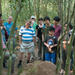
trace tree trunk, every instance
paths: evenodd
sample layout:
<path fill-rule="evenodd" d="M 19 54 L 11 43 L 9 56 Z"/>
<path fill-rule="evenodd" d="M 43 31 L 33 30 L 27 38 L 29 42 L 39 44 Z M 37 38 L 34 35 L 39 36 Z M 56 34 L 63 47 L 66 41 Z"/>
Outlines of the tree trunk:
<path fill-rule="evenodd" d="M 70 10 L 71 4 L 71 0 L 68 0 L 68 4 L 67 11 L 67 24 L 69 22 L 70 18 Z"/>
<path fill-rule="evenodd" d="M 34 14 L 36 17 L 37 12 L 36 14 L 36 0 L 34 0 Z"/>
<path fill-rule="evenodd" d="M 2 15 L 2 11 L 1 0 L 0 1 L 0 12 Z"/>
<path fill-rule="evenodd" d="M 73 64 L 73 75 L 75 75 L 75 42 L 74 44 L 74 53 Z M 74 14 L 74 30 L 75 28 L 75 12 Z M 75 36 L 74 34 L 74 38 L 75 40 Z M 75 33 L 75 32 L 74 31 L 74 33 Z"/>
<path fill-rule="evenodd" d="M 67 7 L 66 9 L 67 1 L 68 0 L 64 0 L 64 8 L 63 17 L 64 15 L 63 19 L 64 21 L 63 23 L 64 25 L 67 20 L 67 16 L 66 18 L 67 14 L 66 16 Z"/>
<path fill-rule="evenodd" d="M 3 55 L 2 44 L 2 38 L 1 31 L 1 27 L 0 29 L 0 75 L 2 75 L 2 68 L 3 62 L 2 64 L 3 60 Z"/>
<path fill-rule="evenodd" d="M 60 22 L 63 26 L 63 0 L 58 0 L 58 15 L 61 19 L 61 22 Z"/>
<path fill-rule="evenodd" d="M 1 28 L 0 29 L 0 75 L 2 75 L 2 70 L 3 60 L 3 56 L 2 43 L 2 39 Z M 0 14 L 2 14 L 1 1 L 1 0 L 0 1 Z M 1 18 L 0 17 L 0 19 L 1 19 Z"/>
<path fill-rule="evenodd" d="M 20 9 L 16 10 L 16 15 L 14 21 L 14 23 L 11 30 L 11 33 L 8 40 L 7 45 L 9 52 L 10 50 L 10 55 L 8 65 L 8 73 L 6 74 L 11 75 L 12 65 L 12 58 L 13 50 L 12 46 L 13 48 L 12 39 L 14 38 L 14 34 L 16 33 L 14 33 L 16 26 L 17 19 L 20 12 L 21 12 L 22 7 L 21 3 L 22 4 L 21 0 L 19 0 L 18 4 L 19 8 Z M 9 47 L 9 45 L 10 45 L 10 46 Z"/>
<path fill-rule="evenodd" d="M 40 0 L 37 0 L 37 15 L 36 13 L 37 18 L 37 22 L 38 24 L 38 20 L 40 16 Z"/>
<path fill-rule="evenodd" d="M 31 9 L 31 4 L 30 0 L 28 0 L 29 2 L 29 11 L 30 11 L 29 15 L 30 17 L 32 12 Z"/>

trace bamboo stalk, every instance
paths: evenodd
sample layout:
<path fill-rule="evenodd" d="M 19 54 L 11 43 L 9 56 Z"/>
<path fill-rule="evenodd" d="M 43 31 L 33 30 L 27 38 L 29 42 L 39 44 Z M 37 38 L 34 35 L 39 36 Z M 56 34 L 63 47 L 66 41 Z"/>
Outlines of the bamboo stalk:
<path fill-rule="evenodd" d="M 73 47 L 74 51 L 73 49 L 74 54 L 73 63 L 73 75 L 75 75 L 75 42 L 74 44 L 74 49 Z M 74 14 L 74 28 L 75 26 L 75 12 Z M 74 36 L 74 41 L 75 39 L 75 34 Z"/>
<path fill-rule="evenodd" d="M 65 71 L 65 75 L 69 75 L 70 67 L 70 59 L 72 47 L 72 45 L 74 38 L 74 30 L 75 28 L 73 28 L 73 31 L 71 37 L 70 44 L 67 44 L 67 55 L 66 66 Z"/>
<path fill-rule="evenodd" d="M 2 14 L 2 5 L 1 7 L 2 0 L 0 0 L 0 14 Z"/>
<path fill-rule="evenodd" d="M 13 49 L 13 45 L 12 41 L 14 40 L 12 40 L 14 37 L 14 33 L 16 26 L 17 19 L 20 12 L 22 8 L 22 3 L 21 5 L 22 2 L 21 1 L 23 0 L 19 0 L 18 4 L 19 6 L 19 10 L 17 10 L 15 18 L 14 23 L 12 27 L 10 35 L 8 40 L 7 47 L 9 50 L 10 54 L 8 66 L 8 71 L 7 75 L 11 75 L 12 67 L 12 59 Z"/>
<path fill-rule="evenodd" d="M 2 75 L 2 68 L 3 62 L 2 64 L 3 59 L 3 55 L 2 44 L 2 38 L 1 31 L 1 27 L 0 29 L 0 75 Z"/>

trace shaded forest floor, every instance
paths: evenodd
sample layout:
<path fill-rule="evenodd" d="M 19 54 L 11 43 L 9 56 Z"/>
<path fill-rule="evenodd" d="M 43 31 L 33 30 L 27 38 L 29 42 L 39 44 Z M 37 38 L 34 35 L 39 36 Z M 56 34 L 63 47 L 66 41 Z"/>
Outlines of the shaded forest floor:
<path fill-rule="evenodd" d="M 20 75 L 51 75 L 56 75 L 56 66 L 53 64 L 48 62 L 38 61 L 33 62 L 35 63 L 31 63 L 24 66 L 24 63 L 23 66 L 23 70 L 20 71 L 22 73 Z M 20 74 L 18 74 L 19 68 L 18 70 L 15 66 L 15 70 L 13 74 L 10 75 L 18 75 Z M 7 75 L 7 69 L 3 69 L 3 74 L 1 75 Z M 60 74 L 60 73 L 57 75 L 66 75 L 64 74 Z M 71 75 L 73 74 L 68 74 Z M 21 69 L 21 68 L 20 67 L 20 69 Z"/>
<path fill-rule="evenodd" d="M 19 51 L 16 52 L 17 58 L 15 62 L 15 64 L 14 73 L 10 75 L 19 75 L 18 73 L 22 73 L 20 75 L 56 75 L 56 66 L 50 62 L 48 62 L 36 60 L 32 63 L 26 64 L 25 63 L 25 59 L 23 59 L 23 61 L 22 68 L 18 69 L 17 66 L 19 59 L 19 55 L 20 55 Z M 8 70 L 3 68 L 3 74 L 1 75 L 7 75 Z M 37 55 L 38 49 L 37 51 L 36 49 L 36 57 Z M 64 74 L 60 74 L 60 73 L 57 75 L 66 75 Z M 72 75 L 71 73 L 70 75 Z"/>

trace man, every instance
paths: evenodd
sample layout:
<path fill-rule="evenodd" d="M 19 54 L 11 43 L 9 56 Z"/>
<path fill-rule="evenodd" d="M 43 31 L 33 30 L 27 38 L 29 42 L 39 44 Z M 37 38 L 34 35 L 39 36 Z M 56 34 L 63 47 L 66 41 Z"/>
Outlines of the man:
<path fill-rule="evenodd" d="M 9 16 L 8 21 L 9 22 L 5 22 L 4 25 L 8 34 L 9 37 L 11 30 L 13 24 L 12 20 L 13 20 L 12 16 Z"/>
<path fill-rule="evenodd" d="M 36 33 L 36 29 L 37 23 L 35 22 L 36 18 L 35 16 L 31 16 L 31 25 L 35 31 Z"/>
<path fill-rule="evenodd" d="M 29 63 L 32 56 L 33 58 L 34 54 L 34 48 L 35 36 L 36 36 L 35 33 L 34 29 L 33 29 L 31 25 L 30 27 L 30 22 L 26 22 L 25 26 L 23 26 L 20 28 L 19 35 L 19 41 L 21 54 L 20 59 L 18 64 L 18 68 L 22 65 L 22 61 L 24 53 L 25 52 L 27 59 L 27 63 Z"/>
<path fill-rule="evenodd" d="M 62 27 L 61 26 L 59 23 L 60 22 L 60 18 L 57 16 L 55 17 L 54 18 L 54 26 L 53 26 L 55 29 L 55 35 L 57 38 L 58 39 L 60 35 Z"/>
<path fill-rule="evenodd" d="M 46 16 L 44 19 L 45 24 L 44 25 L 42 30 L 43 36 L 42 40 L 44 41 L 46 38 L 48 34 L 48 30 L 50 26 L 51 27 L 50 19 L 49 16 Z M 45 60 L 45 50 L 46 48 L 44 44 L 43 45 L 43 60 Z"/>
<path fill-rule="evenodd" d="M 51 25 L 52 26 L 50 22 L 50 20 L 49 16 L 46 16 L 44 19 L 45 24 L 44 24 L 43 28 L 44 28 L 43 32 L 44 36 L 44 40 L 45 39 L 48 33 L 48 29 Z"/>

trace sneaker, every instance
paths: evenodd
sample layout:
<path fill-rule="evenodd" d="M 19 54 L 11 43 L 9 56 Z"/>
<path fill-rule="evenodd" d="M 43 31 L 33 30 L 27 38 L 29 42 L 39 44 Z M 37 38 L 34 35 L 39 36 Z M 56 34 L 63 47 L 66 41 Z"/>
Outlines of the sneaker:
<path fill-rule="evenodd" d="M 22 67 L 22 61 L 20 60 L 17 66 L 18 68 Z"/>
<path fill-rule="evenodd" d="M 60 74 L 65 74 L 65 71 L 62 69 L 61 68 Z"/>
<path fill-rule="evenodd" d="M 7 69 L 8 68 L 6 64 L 7 63 L 3 63 L 3 68 Z"/>

